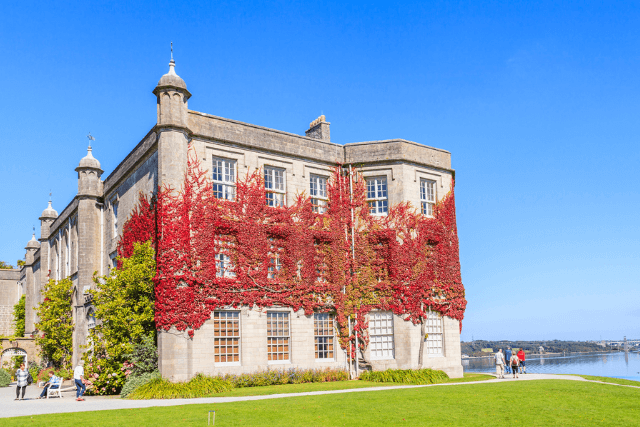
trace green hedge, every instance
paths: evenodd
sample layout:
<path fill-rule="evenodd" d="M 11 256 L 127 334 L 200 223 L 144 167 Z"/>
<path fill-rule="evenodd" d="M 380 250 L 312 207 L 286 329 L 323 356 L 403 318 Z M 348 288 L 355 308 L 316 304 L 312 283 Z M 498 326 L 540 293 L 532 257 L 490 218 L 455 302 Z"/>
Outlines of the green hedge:
<path fill-rule="evenodd" d="M 133 392 L 140 387 L 155 380 L 160 379 L 162 375 L 157 371 L 153 371 L 155 372 L 140 374 L 142 375 L 133 375 L 129 376 L 124 385 L 121 391 L 120 395 L 123 399 L 127 397 Z"/>
<path fill-rule="evenodd" d="M 427 369 L 415 370 L 396 370 L 391 369 L 383 371 L 366 371 L 361 374 L 359 379 L 364 381 L 379 382 L 393 383 L 412 384 L 416 385 L 421 384 L 434 384 L 443 382 L 449 378 L 445 372 L 438 370 Z"/>
<path fill-rule="evenodd" d="M 11 380 L 11 376 L 8 371 L 4 369 L 0 369 L 0 387 L 6 387 L 10 384 Z"/>

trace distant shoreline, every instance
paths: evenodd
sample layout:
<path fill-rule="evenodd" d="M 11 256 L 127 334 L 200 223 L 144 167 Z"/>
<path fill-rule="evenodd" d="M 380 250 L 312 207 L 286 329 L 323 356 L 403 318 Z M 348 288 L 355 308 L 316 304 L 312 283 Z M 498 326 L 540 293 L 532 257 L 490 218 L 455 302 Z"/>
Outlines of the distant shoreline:
<path fill-rule="evenodd" d="M 556 352 L 534 353 L 525 353 L 527 357 L 536 356 L 544 357 L 545 356 L 553 356 L 570 354 L 603 354 L 603 355 L 615 353 L 623 353 L 623 350 L 614 350 L 612 351 L 608 351 L 604 352 L 600 351 L 586 352 Z M 462 359 L 481 359 L 494 358 L 496 353 L 492 353 L 486 356 L 472 356 L 462 357 Z"/>

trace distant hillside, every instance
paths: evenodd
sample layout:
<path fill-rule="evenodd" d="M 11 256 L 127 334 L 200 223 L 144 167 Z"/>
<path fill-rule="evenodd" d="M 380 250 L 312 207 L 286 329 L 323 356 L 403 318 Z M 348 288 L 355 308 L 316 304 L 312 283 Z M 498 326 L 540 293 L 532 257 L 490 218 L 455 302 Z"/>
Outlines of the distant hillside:
<path fill-rule="evenodd" d="M 615 348 L 605 347 L 593 342 L 571 341 L 561 341 L 557 340 L 549 341 L 492 341 L 477 340 L 470 342 L 461 342 L 461 352 L 470 356 L 485 356 L 490 354 L 489 349 L 494 353 L 500 348 L 504 350 L 508 347 L 513 348 L 523 348 L 526 353 L 539 353 L 539 348 L 541 345 L 546 353 L 579 352 L 600 352 L 615 351 Z"/>

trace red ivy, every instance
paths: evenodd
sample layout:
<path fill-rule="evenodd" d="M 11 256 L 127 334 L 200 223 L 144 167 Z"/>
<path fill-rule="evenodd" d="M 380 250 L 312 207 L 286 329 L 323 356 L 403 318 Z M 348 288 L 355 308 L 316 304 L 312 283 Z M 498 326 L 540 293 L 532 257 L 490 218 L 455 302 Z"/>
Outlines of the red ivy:
<path fill-rule="evenodd" d="M 237 182 L 235 201 L 215 199 L 211 181 L 191 155 L 182 191 L 160 188 L 156 199 L 150 201 L 141 196 L 140 203 L 125 224 L 117 252 L 125 258 L 131 254 L 134 242 L 152 240 L 157 247 L 156 305 L 155 321 L 158 328 L 187 330 L 190 336 L 210 317 L 213 310 L 224 307 L 258 307 L 285 306 L 311 314 L 315 311 L 333 312 L 340 327 L 340 342 L 344 349 L 353 338 L 346 327 L 350 316 L 354 324 L 352 332 L 360 331 L 361 345 L 368 343 L 365 314 L 374 309 L 390 310 L 415 324 L 424 321 L 429 307 L 461 322 L 466 305 L 464 288 L 461 282 L 454 193 L 453 189 L 436 205 L 433 219 L 419 214 L 407 202 L 390 207 L 388 216 L 380 217 L 370 215 L 365 199 L 364 179 L 341 175 L 338 164 L 328 185 L 328 210 L 322 214 L 313 213 L 310 198 L 299 195 L 291 206 L 280 208 L 267 207 L 263 179 L 258 171 Z M 216 254 L 226 254 L 234 266 L 232 275 L 222 275 L 217 269 Z M 353 226 L 354 252 L 352 252 L 351 230 Z M 348 184 L 351 179 L 353 198 Z"/>

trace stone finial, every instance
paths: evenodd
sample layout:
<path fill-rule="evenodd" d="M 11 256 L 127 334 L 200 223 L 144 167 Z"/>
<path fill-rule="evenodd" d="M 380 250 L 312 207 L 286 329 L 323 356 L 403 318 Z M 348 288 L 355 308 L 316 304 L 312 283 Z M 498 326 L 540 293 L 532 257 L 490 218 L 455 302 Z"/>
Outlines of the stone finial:
<path fill-rule="evenodd" d="M 310 123 L 310 127 L 305 133 L 307 137 L 309 137 L 329 142 L 330 140 L 330 123 L 326 121 L 325 115 L 322 115 Z"/>

